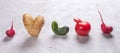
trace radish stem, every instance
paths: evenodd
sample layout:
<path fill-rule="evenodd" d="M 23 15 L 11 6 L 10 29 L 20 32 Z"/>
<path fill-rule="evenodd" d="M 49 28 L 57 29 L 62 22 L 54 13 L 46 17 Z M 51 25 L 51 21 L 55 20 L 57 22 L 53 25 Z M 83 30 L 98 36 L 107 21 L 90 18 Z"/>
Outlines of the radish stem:
<path fill-rule="evenodd" d="M 12 20 L 11 31 L 13 28 L 13 20 Z"/>
<path fill-rule="evenodd" d="M 99 10 L 98 8 L 97 10 L 100 16 L 102 22 L 104 25 L 104 22 L 100 11 Z"/>

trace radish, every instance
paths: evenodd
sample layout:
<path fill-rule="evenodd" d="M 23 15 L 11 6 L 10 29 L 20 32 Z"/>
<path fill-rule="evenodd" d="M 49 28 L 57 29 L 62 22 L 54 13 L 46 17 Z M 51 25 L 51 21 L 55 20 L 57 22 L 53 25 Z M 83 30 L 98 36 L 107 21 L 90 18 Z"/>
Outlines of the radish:
<path fill-rule="evenodd" d="M 111 26 L 107 26 L 104 22 L 101 14 L 98 8 L 97 10 L 100 16 L 102 22 L 101 27 L 102 32 L 105 34 L 109 34 L 113 31 L 113 27 Z"/>
<path fill-rule="evenodd" d="M 9 37 L 13 37 L 15 34 L 15 30 L 13 28 L 13 23 L 12 21 L 11 29 L 9 29 L 6 31 L 6 35 Z"/>
<path fill-rule="evenodd" d="M 79 18 L 74 18 L 75 23 L 76 21 L 75 29 L 76 33 L 80 36 L 88 36 L 91 29 L 91 26 L 89 22 L 80 20 Z"/>

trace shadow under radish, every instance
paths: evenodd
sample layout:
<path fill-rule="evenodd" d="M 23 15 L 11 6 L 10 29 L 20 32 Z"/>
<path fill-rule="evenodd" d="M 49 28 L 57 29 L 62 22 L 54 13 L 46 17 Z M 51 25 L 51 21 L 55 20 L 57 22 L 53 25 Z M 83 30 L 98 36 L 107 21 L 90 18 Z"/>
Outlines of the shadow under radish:
<path fill-rule="evenodd" d="M 104 34 L 103 32 L 103 35 L 104 37 L 110 39 L 108 38 L 113 38 L 113 35 L 111 34 Z"/>
<path fill-rule="evenodd" d="M 6 36 L 3 40 L 3 42 L 7 42 L 13 39 L 13 37 L 8 37 Z"/>
<path fill-rule="evenodd" d="M 57 35 L 55 33 L 52 37 L 52 39 L 67 39 L 67 36 L 69 35 Z"/>
<path fill-rule="evenodd" d="M 82 36 L 76 35 L 77 40 L 78 42 L 83 44 L 88 43 L 89 39 L 89 35 L 87 36 Z"/>

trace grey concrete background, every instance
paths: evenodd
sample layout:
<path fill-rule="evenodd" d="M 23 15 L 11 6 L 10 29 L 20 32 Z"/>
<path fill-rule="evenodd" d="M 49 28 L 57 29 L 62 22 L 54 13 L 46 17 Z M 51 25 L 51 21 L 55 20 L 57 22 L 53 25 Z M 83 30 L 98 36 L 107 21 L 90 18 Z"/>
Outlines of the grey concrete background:
<path fill-rule="evenodd" d="M 0 53 L 120 53 L 120 22 L 120 9 L 119 4 L 120 6 L 120 1 L 118 0 L 0 0 Z M 22 20 L 22 15 L 25 13 L 29 13 L 34 17 L 38 15 L 41 15 L 45 17 L 45 24 L 40 33 L 38 38 L 34 38 L 29 35 L 24 27 Z M 90 33 L 89 38 L 86 42 L 83 43 L 78 40 L 76 36 L 77 36 L 74 30 L 75 23 L 72 19 L 76 17 L 89 22 L 91 24 L 92 28 Z M 54 20 L 58 21 L 59 25 L 62 26 L 66 25 L 70 27 L 70 30 L 67 36 L 61 37 L 55 36 L 51 29 L 51 22 Z M 101 31 L 100 27 L 101 21 L 99 16 L 97 12 L 97 9 L 96 4 L 98 4 L 104 20 L 107 25 L 112 25 L 114 29 L 112 33 L 112 38 L 108 38 L 104 37 Z M 14 25 L 16 32 L 16 36 L 15 34 L 14 38 L 10 38 L 6 37 L 5 31 L 10 28 L 11 23 L 12 19 L 14 21 Z M 80 39 L 84 39 L 82 36 Z"/>

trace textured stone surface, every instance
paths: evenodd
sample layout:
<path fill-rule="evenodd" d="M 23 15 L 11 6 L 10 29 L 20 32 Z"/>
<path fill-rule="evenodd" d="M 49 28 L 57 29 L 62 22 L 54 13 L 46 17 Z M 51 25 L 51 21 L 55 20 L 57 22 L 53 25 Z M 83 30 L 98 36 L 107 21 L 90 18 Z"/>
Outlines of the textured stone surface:
<path fill-rule="evenodd" d="M 0 0 L 0 53 L 40 53 L 119 53 L 120 51 L 120 22 L 120 9 L 119 4 L 120 6 L 120 1 L 118 0 L 103 0 L 99 1 L 95 0 Z M 34 38 L 29 35 L 23 24 L 22 17 L 24 13 L 29 13 L 34 17 L 38 15 L 41 15 L 45 17 L 45 24 L 42 29 L 41 33 L 40 33 L 38 38 Z M 83 40 L 88 37 L 83 37 L 77 38 L 74 29 L 75 23 L 73 20 L 74 17 L 77 17 L 83 20 L 85 20 L 91 23 L 92 27 L 90 34 L 89 39 L 83 42 L 80 42 Z M 108 38 L 104 37 L 101 31 L 100 26 L 101 22 L 99 16 L 98 12 L 97 14 L 97 9 L 96 4 L 100 5 L 99 6 L 99 8 L 107 25 L 112 25 L 114 29 L 112 33 L 112 38 Z M 67 36 L 61 37 L 56 36 L 52 31 L 51 27 L 51 23 L 54 19 L 55 20 L 62 26 L 66 25 L 70 26 L 70 30 Z M 6 37 L 5 31 L 10 27 L 12 19 L 14 22 L 15 29 L 16 31 L 16 35 L 13 37 L 15 38 L 10 38 Z"/>

